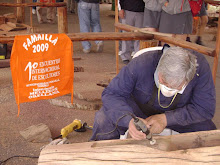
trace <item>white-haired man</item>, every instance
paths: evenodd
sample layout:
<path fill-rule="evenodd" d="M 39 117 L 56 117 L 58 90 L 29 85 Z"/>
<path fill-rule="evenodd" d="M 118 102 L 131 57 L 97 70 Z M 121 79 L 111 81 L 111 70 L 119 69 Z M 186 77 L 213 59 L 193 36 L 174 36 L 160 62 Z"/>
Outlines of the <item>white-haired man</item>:
<path fill-rule="evenodd" d="M 171 47 L 164 51 L 153 51 L 147 52 L 133 59 L 127 66 L 123 67 L 119 74 L 114 78 L 102 94 L 103 107 L 96 113 L 92 137 L 91 140 L 96 140 L 117 139 L 128 130 L 132 138 L 137 139 L 145 139 L 147 135 L 137 130 L 133 123 L 132 114 L 140 118 L 150 130 L 151 133 L 161 133 L 165 128 L 169 128 L 180 133 L 197 131 L 212 130 L 216 129 L 215 124 L 211 121 L 214 115 L 216 102 L 215 93 L 215 89 L 209 64 L 203 55 L 192 50 L 189 50 L 178 47 Z"/>

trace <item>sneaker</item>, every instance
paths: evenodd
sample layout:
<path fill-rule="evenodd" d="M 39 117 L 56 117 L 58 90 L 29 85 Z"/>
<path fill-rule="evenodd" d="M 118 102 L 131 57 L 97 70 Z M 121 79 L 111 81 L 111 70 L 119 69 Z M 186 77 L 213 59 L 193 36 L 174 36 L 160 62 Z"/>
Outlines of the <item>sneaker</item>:
<path fill-rule="evenodd" d="M 131 54 L 131 56 L 132 58 L 135 54 L 134 50 Z"/>
<path fill-rule="evenodd" d="M 119 51 L 118 55 L 120 56 L 122 53 L 122 51 Z"/>
<path fill-rule="evenodd" d="M 123 62 L 122 60 L 123 64 L 127 65 L 130 61 L 128 60 L 123 60 Z"/>
<path fill-rule="evenodd" d="M 91 49 L 83 49 L 83 52 L 87 54 L 90 53 Z"/>
<path fill-rule="evenodd" d="M 186 41 L 191 42 L 191 41 L 190 37 L 186 37 Z"/>
<path fill-rule="evenodd" d="M 44 23 L 41 19 L 39 22 L 39 24 L 43 24 Z"/>
<path fill-rule="evenodd" d="M 32 9 L 32 14 L 36 14 L 36 9 Z"/>
<path fill-rule="evenodd" d="M 102 53 L 104 45 L 103 42 L 100 42 L 97 44 L 97 48 L 96 51 L 100 53 L 101 51 Z"/>
<path fill-rule="evenodd" d="M 47 23 L 52 24 L 56 23 L 52 20 L 50 19 L 49 19 L 47 19 Z"/>
<path fill-rule="evenodd" d="M 197 38 L 196 43 L 197 44 L 203 46 L 204 46 L 204 45 L 201 40 L 198 40 Z"/>

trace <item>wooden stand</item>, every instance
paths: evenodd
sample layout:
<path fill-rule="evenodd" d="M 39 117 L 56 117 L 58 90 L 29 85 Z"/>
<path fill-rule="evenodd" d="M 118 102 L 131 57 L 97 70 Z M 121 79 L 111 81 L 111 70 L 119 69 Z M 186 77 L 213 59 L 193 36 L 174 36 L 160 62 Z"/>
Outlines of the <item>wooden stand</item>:
<path fill-rule="evenodd" d="M 17 3 L 0 3 L 0 6 L 11 7 L 17 7 L 17 22 L 19 23 L 23 23 L 24 21 L 25 14 L 24 13 L 24 7 L 31 7 L 35 6 L 46 7 L 57 7 L 58 9 L 58 33 L 67 33 L 68 31 L 67 14 L 67 4 L 65 2 L 55 3 L 24 3 L 25 0 L 16 0 Z M 31 25 L 30 25 L 32 28 L 32 14 L 30 14 L 31 19 L 30 22 Z M 30 9 L 30 13 L 31 11 L 33 9 Z"/>
<path fill-rule="evenodd" d="M 16 13 L 17 19 L 17 23 L 24 23 L 25 17 L 25 12 L 24 7 L 17 7 L 17 12 Z M 25 2 L 25 0 L 17 0 L 18 5 L 20 3 L 21 4 Z"/>
<path fill-rule="evenodd" d="M 61 8 L 57 8 L 58 18 L 58 33 L 68 33 L 68 29 L 67 18 L 67 8 L 65 7 L 59 7 Z"/>
<path fill-rule="evenodd" d="M 143 140 L 139 141 L 130 139 L 122 140 L 111 140 L 92 142 L 81 143 L 61 145 L 53 146 L 49 146 L 45 148 L 41 151 L 40 156 L 38 161 L 39 165 L 54 164 L 64 164 L 91 165 L 112 165 L 143 164 L 153 164 L 151 165 L 160 164 L 193 164 L 220 164 L 220 130 L 215 130 L 213 131 L 208 131 L 189 133 L 182 134 L 169 136 L 160 136 L 154 137 L 157 141 L 155 145 L 151 146 L 148 140 Z"/>

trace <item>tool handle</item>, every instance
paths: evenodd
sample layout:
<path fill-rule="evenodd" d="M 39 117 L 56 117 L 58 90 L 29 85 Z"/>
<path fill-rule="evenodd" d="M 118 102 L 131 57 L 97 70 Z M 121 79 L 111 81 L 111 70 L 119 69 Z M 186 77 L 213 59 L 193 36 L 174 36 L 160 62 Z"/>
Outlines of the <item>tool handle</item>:
<path fill-rule="evenodd" d="M 143 121 L 137 118 L 134 119 L 134 124 L 137 130 L 140 131 L 141 131 L 147 135 L 150 133 L 150 132 L 146 126 Z"/>
<path fill-rule="evenodd" d="M 143 121 L 136 117 L 134 117 L 132 116 L 134 120 L 134 124 L 137 130 L 140 131 L 141 131 L 146 134 L 146 139 L 150 140 L 150 144 L 153 145 L 157 142 L 156 141 L 155 139 L 152 139 L 152 135 L 147 127 Z"/>

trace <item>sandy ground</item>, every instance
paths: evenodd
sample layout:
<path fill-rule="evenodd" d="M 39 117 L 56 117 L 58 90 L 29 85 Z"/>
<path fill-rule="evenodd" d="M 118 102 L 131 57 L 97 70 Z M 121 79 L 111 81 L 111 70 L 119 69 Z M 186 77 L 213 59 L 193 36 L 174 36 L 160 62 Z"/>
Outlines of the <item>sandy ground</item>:
<path fill-rule="evenodd" d="M 15 101 L 11 76 L 10 68 L 1 68 L 0 71 L 0 146 L 0 161 L 7 159 L 9 157 L 16 155 L 35 156 L 39 156 L 41 146 L 42 147 L 48 143 L 35 143 L 27 142 L 18 132 L 32 125 L 43 123 L 47 125 L 52 133 L 52 137 L 56 137 L 60 134 L 60 130 L 65 126 L 69 124 L 75 119 L 79 119 L 92 125 L 93 123 L 96 110 L 85 110 L 85 108 L 66 108 L 65 105 L 60 106 L 47 100 L 21 104 L 21 110 L 20 117 L 17 117 L 17 106 Z M 96 105 L 95 107 L 101 106 L 101 93 L 103 89 L 95 84 L 101 81 L 107 81 L 115 76 L 115 62 L 114 41 L 106 41 L 105 44 L 103 53 L 95 53 L 96 47 L 92 41 L 93 46 L 91 54 L 83 54 L 80 42 L 74 42 L 74 57 L 78 57 L 82 59 L 75 62 L 75 66 L 79 66 L 83 67 L 85 71 L 75 73 L 74 82 L 75 96 L 74 102 L 80 105 L 86 105 L 89 107 Z M 111 5 L 107 4 L 101 4 L 101 20 L 102 30 L 106 32 L 110 32 L 114 31 L 114 22 L 113 13 L 111 10 Z M 33 15 L 33 21 L 36 32 L 51 33 L 57 33 L 57 24 L 38 24 L 37 22 L 36 15 Z M 69 135 L 68 138 L 71 143 L 85 142 L 88 141 L 91 135 L 91 130 L 82 133 L 74 132 Z M 220 110 L 220 83 L 219 68 L 218 71 L 216 84 L 217 98 L 217 104 L 216 113 L 214 120 L 218 128 L 220 128 L 220 122 L 219 118 Z M 68 13 L 68 24 L 69 33 L 79 32 L 78 18 L 76 14 Z M 5 163 L 7 164 L 28 165 L 33 164 L 37 164 L 37 159 L 31 158 L 14 158 Z M 216 43 L 212 39 L 214 35 L 210 29 L 207 29 L 207 32 L 204 36 L 204 43 L 208 46 L 214 48 Z M 11 12 L 14 10 L 10 8 L 0 8 L 0 14 Z M 70 101 L 70 94 L 56 99 L 63 101 Z M 26 24 L 29 24 L 29 9 L 26 9 Z M 212 67 L 213 58 L 207 57 L 209 62 Z M 120 60 L 120 68 L 124 66 Z M 1 0 L 2 3 L 7 1 Z"/>

